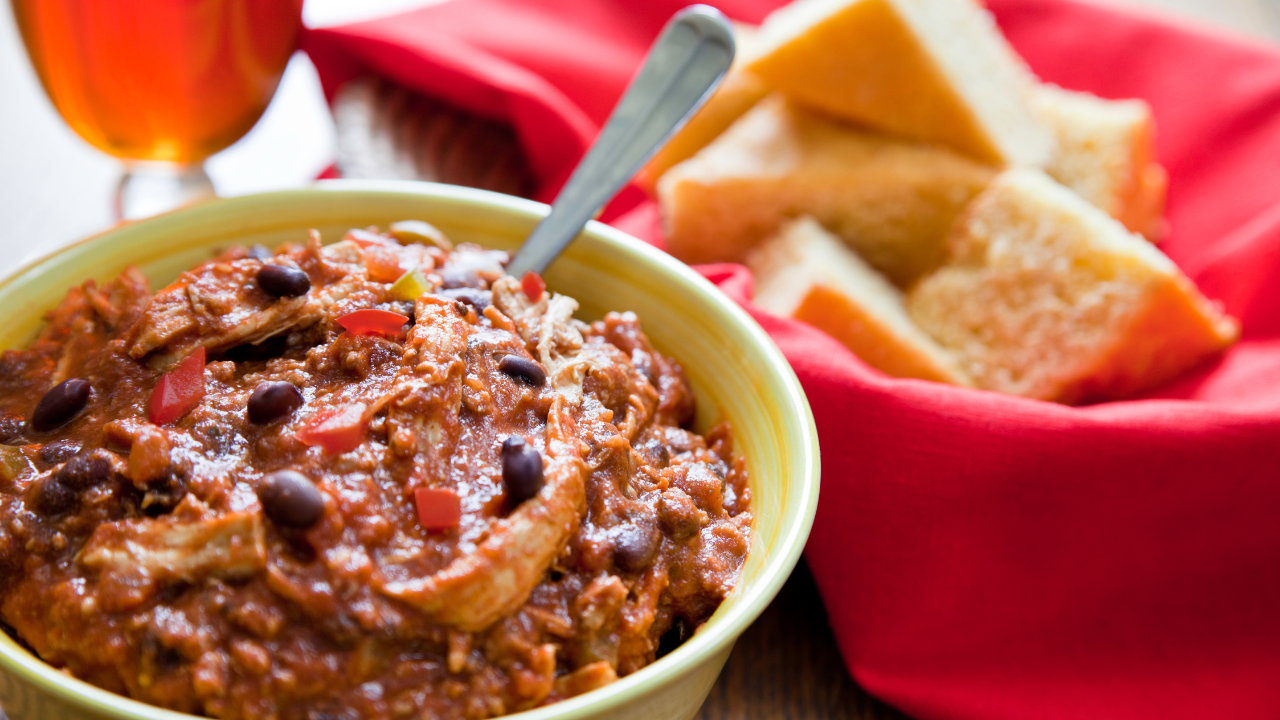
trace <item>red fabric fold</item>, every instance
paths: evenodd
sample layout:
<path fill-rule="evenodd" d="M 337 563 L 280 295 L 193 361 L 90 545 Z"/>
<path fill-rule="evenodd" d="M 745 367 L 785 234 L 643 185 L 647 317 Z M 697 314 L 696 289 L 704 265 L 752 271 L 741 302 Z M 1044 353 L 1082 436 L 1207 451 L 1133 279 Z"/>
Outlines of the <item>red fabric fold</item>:
<path fill-rule="evenodd" d="M 1159 156 L 1171 173 L 1169 255 L 1243 323 L 1244 339 L 1221 358 L 1144 398 L 1077 408 L 880 375 L 813 327 L 761 313 L 749 305 L 750 277 L 739 265 L 706 266 L 700 270 L 749 309 L 791 361 L 811 400 L 822 445 L 823 483 L 817 520 L 806 552 L 849 669 L 874 694 L 919 718 L 1276 718 L 1280 712 L 1280 364 L 1280 51 L 1142 15 L 1064 0 L 992 0 L 990 6 L 1014 45 L 1043 79 L 1110 97 L 1141 97 L 1151 102 L 1157 119 Z M 534 160 L 544 199 L 554 195 L 633 74 L 648 44 L 680 2 L 627 3 L 622 0 L 460 0 L 391 18 L 311 33 L 306 42 L 329 90 L 359 71 L 372 70 L 487 116 L 511 121 Z M 633 192 L 610 210 L 615 225 L 661 246 L 654 205 Z M 776 1 L 742 0 L 719 5 L 733 18 L 757 22 Z"/>

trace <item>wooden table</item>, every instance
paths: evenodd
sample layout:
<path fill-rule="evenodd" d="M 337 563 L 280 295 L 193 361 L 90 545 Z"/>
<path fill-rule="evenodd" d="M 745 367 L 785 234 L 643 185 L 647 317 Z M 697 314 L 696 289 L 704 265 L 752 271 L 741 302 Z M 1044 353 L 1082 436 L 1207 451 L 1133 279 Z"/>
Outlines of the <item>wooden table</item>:
<path fill-rule="evenodd" d="M 116 164 L 78 139 L 61 121 L 43 93 L 23 53 L 6 2 L 0 12 L 0 220 L 0 274 L 27 259 L 110 225 L 109 200 L 118 172 Z M 826 615 L 808 569 L 802 564 L 761 618 L 742 636 L 699 716 L 702 720 L 828 719 L 888 720 L 906 717 L 866 694 L 848 677 L 827 625 Z M 303 56 L 294 58 L 274 102 L 258 126 L 239 143 L 210 161 L 209 172 L 222 195 L 233 195 L 305 185 L 332 161 L 333 130 L 313 67 Z M 1280 0 L 1123 0 L 1210 24 L 1263 41 L 1280 41 Z M 424 4 L 433 0 L 308 0 L 304 11 L 310 24 L 332 24 L 392 9 Z"/>

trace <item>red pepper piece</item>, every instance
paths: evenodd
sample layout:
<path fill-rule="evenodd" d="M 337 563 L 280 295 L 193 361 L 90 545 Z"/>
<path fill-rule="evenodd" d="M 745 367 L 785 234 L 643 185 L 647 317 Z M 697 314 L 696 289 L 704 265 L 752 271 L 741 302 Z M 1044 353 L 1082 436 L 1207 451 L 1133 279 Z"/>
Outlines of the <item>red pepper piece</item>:
<path fill-rule="evenodd" d="M 393 283 L 406 271 L 400 264 L 400 258 L 394 253 L 380 247 L 371 246 L 364 251 L 364 263 L 369 273 L 370 278 L 378 282 Z"/>
<path fill-rule="evenodd" d="M 321 447 L 326 453 L 337 454 L 350 451 L 359 446 L 364 439 L 366 427 L 365 412 L 367 408 L 364 403 L 355 403 L 339 408 L 336 412 L 324 413 L 294 433 L 297 439 L 307 445 Z"/>
<path fill-rule="evenodd" d="M 410 319 L 404 315 L 389 311 L 374 309 L 362 309 L 346 314 L 336 320 L 345 330 L 357 335 L 373 334 L 398 335 L 403 327 Z"/>
<path fill-rule="evenodd" d="M 156 425 L 164 425 L 177 420 L 193 408 L 205 394 L 204 368 L 206 360 L 206 350 L 202 346 L 186 357 L 171 371 L 162 377 L 150 396 L 148 403 L 148 415 L 150 422 Z"/>
<path fill-rule="evenodd" d="M 538 273 L 531 270 L 525 273 L 521 281 L 521 286 L 523 291 L 531 302 L 538 302 L 542 297 L 546 287 L 545 283 Z"/>
<path fill-rule="evenodd" d="M 362 248 L 367 248 L 374 246 L 398 245 L 398 243 L 392 239 L 366 230 L 358 229 L 351 229 L 347 233 L 344 239 L 353 241 Z"/>
<path fill-rule="evenodd" d="M 452 490 L 433 488 L 419 487 L 414 490 L 414 499 L 417 513 L 420 524 L 429 531 L 450 529 L 458 526 L 460 521 L 461 513 L 459 496 Z"/>

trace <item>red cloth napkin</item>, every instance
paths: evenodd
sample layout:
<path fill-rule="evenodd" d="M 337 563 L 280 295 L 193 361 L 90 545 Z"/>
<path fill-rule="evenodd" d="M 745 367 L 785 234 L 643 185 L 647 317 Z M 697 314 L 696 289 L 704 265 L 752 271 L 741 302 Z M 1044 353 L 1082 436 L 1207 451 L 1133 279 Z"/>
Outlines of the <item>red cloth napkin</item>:
<path fill-rule="evenodd" d="M 1064 0 L 992 0 L 990 6 L 1014 45 L 1043 79 L 1110 97 L 1142 97 L 1153 105 L 1159 128 L 1159 158 L 1171 172 L 1168 254 L 1243 323 L 1243 339 L 1220 360 L 1143 399 L 1074 408 L 878 374 L 820 331 L 758 312 L 749 305 L 750 277 L 737 265 L 705 267 L 702 272 L 749 308 L 790 359 L 810 398 L 819 428 L 823 465 L 821 502 L 807 554 L 849 669 L 865 688 L 918 718 L 1280 718 L 1280 51 L 1130 13 Z M 357 72 L 372 71 L 516 126 L 549 199 L 587 146 L 663 23 L 685 0 L 462 0 L 386 19 L 312 32 L 305 42 L 329 91 Z M 653 205 L 633 190 L 615 202 L 610 215 L 618 226 L 660 244 Z M 730 0 L 719 7 L 735 18 L 757 23 L 777 0 Z"/>

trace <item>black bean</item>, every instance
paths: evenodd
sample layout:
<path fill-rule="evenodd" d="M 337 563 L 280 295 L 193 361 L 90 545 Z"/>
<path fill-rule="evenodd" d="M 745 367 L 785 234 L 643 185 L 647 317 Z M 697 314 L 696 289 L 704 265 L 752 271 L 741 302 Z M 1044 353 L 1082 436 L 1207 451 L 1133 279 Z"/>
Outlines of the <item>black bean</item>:
<path fill-rule="evenodd" d="M 692 634 L 688 632 L 686 624 L 680 619 L 676 619 L 669 630 L 660 637 L 658 648 L 656 652 L 656 657 L 659 658 L 663 657 L 678 647 Z"/>
<path fill-rule="evenodd" d="M 237 362 L 245 362 L 265 360 L 280 356 L 289 348 L 287 338 L 283 333 L 264 340 L 258 343 L 247 343 L 230 348 L 224 354 L 225 358 Z"/>
<path fill-rule="evenodd" d="M 171 606 L 192 586 L 185 581 L 178 579 L 174 579 L 157 588 L 155 597 L 158 604 Z"/>
<path fill-rule="evenodd" d="M 24 422 L 21 417 L 10 413 L 4 413 L 0 418 L 0 443 L 11 444 L 23 444 L 24 442 L 22 435 L 24 428 Z"/>
<path fill-rule="evenodd" d="M 296 297 L 307 293 L 311 287 L 311 282 L 306 273 L 299 269 L 275 264 L 265 264 L 257 273 L 256 277 L 258 285 L 264 292 L 277 297 Z"/>
<path fill-rule="evenodd" d="M 50 442 L 39 449 L 39 453 L 40 459 L 44 462 L 50 464 L 55 464 L 64 462 L 78 453 L 81 448 L 81 444 L 75 440 L 65 439 Z"/>
<path fill-rule="evenodd" d="M 281 533 L 285 548 L 289 556 L 300 563 L 311 563 L 316 559 L 317 553 L 306 537 L 300 531 L 286 531 Z"/>
<path fill-rule="evenodd" d="M 637 450 L 646 464 L 659 468 L 665 468 L 669 466 L 670 462 L 671 454 L 665 443 L 655 438 L 647 441 L 642 444 L 637 446 Z"/>
<path fill-rule="evenodd" d="M 256 424 L 265 424 L 287 416 L 303 404 L 304 400 L 301 391 L 292 383 L 280 381 L 263 383 L 258 385 L 249 397 L 247 404 L 247 415 L 250 422 Z"/>
<path fill-rule="evenodd" d="M 63 484 L 54 476 L 50 476 L 36 482 L 30 489 L 32 506 L 35 511 L 46 516 L 58 515 L 74 508 L 78 503 L 79 498 L 75 491 Z"/>
<path fill-rule="evenodd" d="M 536 361 L 513 354 L 502 356 L 498 363 L 499 370 L 516 380 L 520 381 L 530 386 L 539 387 L 546 383 L 546 371 Z"/>
<path fill-rule="evenodd" d="M 165 646 L 162 641 L 151 632 L 147 632 L 143 637 L 140 646 L 140 658 L 141 664 L 149 669 L 152 674 L 161 675 L 180 668 L 183 662 L 184 658 L 179 650 Z M 175 595 L 171 600 L 177 599 Z"/>
<path fill-rule="evenodd" d="M 268 260 L 274 256 L 270 249 L 263 245 L 259 244 L 255 244 L 248 249 L 247 254 L 248 257 L 262 261 Z"/>
<path fill-rule="evenodd" d="M 661 543 L 661 535 L 655 523 L 641 521 L 624 523 L 611 529 L 609 534 L 614 550 L 614 565 L 627 572 L 639 572 L 649 567 L 657 553 Z"/>
<path fill-rule="evenodd" d="M 303 529 L 311 527 L 320 519 L 324 511 L 324 501 L 321 491 L 305 476 L 298 472 L 290 470 L 282 470 L 270 474 L 264 477 L 258 489 L 257 493 L 265 514 L 276 524 L 287 527 Z"/>
<path fill-rule="evenodd" d="M 543 460 L 537 450 L 531 447 L 520 436 L 510 436 L 503 443 L 501 452 L 503 479 L 508 495 L 515 503 L 519 503 L 536 495 L 543 485 Z"/>
<path fill-rule="evenodd" d="M 141 509 L 144 514 L 150 517 L 157 517 L 170 513 L 185 497 L 187 493 L 187 488 L 184 474 L 170 471 L 158 478 L 150 480 L 141 502 Z"/>
<path fill-rule="evenodd" d="M 103 449 L 78 454 L 73 457 L 55 472 L 53 476 L 64 485 L 74 490 L 83 490 L 96 486 L 104 484 L 111 478 L 114 467 L 111 454 Z"/>
<path fill-rule="evenodd" d="M 72 378 L 61 383 L 50 390 L 42 397 L 32 413 L 29 425 L 38 432 L 48 432 L 68 422 L 85 407 L 92 393 L 91 386 L 87 381 L 77 378 Z"/>
<path fill-rule="evenodd" d="M 470 287 L 459 287 L 461 288 L 442 289 L 436 294 L 472 305 L 481 315 L 486 308 L 492 304 L 492 291 Z"/>

